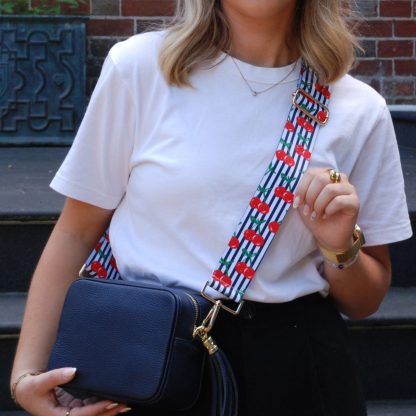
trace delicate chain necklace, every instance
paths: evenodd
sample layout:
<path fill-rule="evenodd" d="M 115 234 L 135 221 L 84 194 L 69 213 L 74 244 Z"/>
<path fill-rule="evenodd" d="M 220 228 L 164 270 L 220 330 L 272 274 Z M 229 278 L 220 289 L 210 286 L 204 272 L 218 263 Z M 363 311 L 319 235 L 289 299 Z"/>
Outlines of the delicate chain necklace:
<path fill-rule="evenodd" d="M 283 83 L 294 71 L 296 67 L 297 63 L 297 60 L 294 64 L 292 68 L 282 79 L 266 88 L 260 91 L 254 90 L 242 72 L 236 60 L 230 54 L 230 56 L 236 67 L 242 78 L 248 87 L 251 92 L 252 96 L 255 97 L 270 90 L 275 87 Z"/>

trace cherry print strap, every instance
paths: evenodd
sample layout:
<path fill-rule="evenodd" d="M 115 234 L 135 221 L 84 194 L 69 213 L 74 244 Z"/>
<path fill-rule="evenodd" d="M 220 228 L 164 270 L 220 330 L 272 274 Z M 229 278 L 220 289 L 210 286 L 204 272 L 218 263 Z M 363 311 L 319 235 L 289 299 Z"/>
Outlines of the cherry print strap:
<path fill-rule="evenodd" d="M 302 65 L 297 88 L 293 95 L 293 101 L 282 134 L 279 138 L 277 149 L 246 210 L 234 233 L 230 238 L 226 249 L 211 277 L 202 292 L 204 295 L 207 285 L 235 302 L 241 301 L 261 262 L 273 239 L 277 234 L 285 216 L 293 203 L 295 190 L 309 163 L 320 126 L 327 123 L 329 116 L 328 105 L 331 93 L 328 88 L 319 84 L 316 75 L 309 67 Z M 101 238 L 87 260 L 80 273 L 80 277 L 95 277 L 105 279 L 121 279 L 110 245 L 108 230 Z"/>
<path fill-rule="evenodd" d="M 302 65 L 297 89 L 293 95 L 292 105 L 282 134 L 279 139 L 277 149 L 248 206 L 234 233 L 230 238 L 228 246 L 220 260 L 210 279 L 203 290 L 203 295 L 207 286 L 236 302 L 241 301 L 274 237 L 278 234 L 281 225 L 294 200 L 294 192 L 308 166 L 320 126 L 327 123 L 329 116 L 328 104 L 330 97 L 329 89 L 319 84 L 316 75 L 309 67 Z"/>
<path fill-rule="evenodd" d="M 113 255 L 110 243 L 109 234 L 109 230 L 107 229 L 96 245 L 81 269 L 79 275 L 80 277 L 118 280 L 122 280 L 118 270 L 115 258 Z"/>

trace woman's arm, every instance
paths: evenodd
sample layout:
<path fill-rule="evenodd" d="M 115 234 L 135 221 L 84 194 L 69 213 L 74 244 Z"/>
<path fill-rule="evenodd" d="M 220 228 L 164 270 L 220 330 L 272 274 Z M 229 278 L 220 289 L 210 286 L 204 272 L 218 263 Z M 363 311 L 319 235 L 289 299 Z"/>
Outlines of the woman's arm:
<path fill-rule="evenodd" d="M 67 290 L 71 283 L 77 278 L 80 267 L 88 256 L 110 221 L 113 211 L 104 209 L 71 199 L 67 199 L 60 217 L 42 254 L 31 283 L 20 336 L 13 367 L 11 379 L 11 385 L 23 374 L 34 369 L 38 370 L 45 369 L 52 346 L 55 338 L 60 315 Z M 21 405 L 34 414 L 53 414 L 48 406 L 54 406 L 50 399 L 52 386 L 68 382 L 72 377 L 65 377 L 63 371 L 56 370 L 39 376 L 22 379 L 16 389 L 16 399 Z M 83 409 L 83 414 L 101 414 L 103 406 L 109 406 L 108 402 L 102 402 L 98 413 L 93 411 L 85 413 L 87 409 Z"/>
<path fill-rule="evenodd" d="M 345 175 L 341 173 L 341 182 L 333 183 L 329 176 L 328 169 L 314 168 L 306 172 L 296 192 L 294 208 L 298 208 L 299 214 L 307 228 L 311 231 L 319 245 L 333 252 L 342 252 L 351 246 L 354 227 L 356 223 L 360 207 L 360 202 L 354 186 L 350 183 Z M 391 279 L 391 268 L 388 246 L 363 247 L 355 263 L 350 266 L 340 270 L 325 261 L 324 266 L 324 276 L 330 284 L 330 293 L 337 303 L 340 311 L 353 319 L 361 319 L 375 312 L 379 306 L 389 287 Z"/>
<path fill-rule="evenodd" d="M 365 247 L 361 249 L 356 262 L 351 266 L 342 270 L 337 269 L 325 262 L 324 265 L 324 276 L 328 281 L 330 285 L 330 294 L 337 303 L 340 311 L 352 319 L 361 319 L 376 312 L 390 285 L 391 279 L 391 265 L 389 252 L 387 244 L 381 246 Z"/>
<path fill-rule="evenodd" d="M 13 380 L 23 371 L 30 369 L 42 369 L 46 367 L 47 361 L 56 333 L 59 318 L 66 293 L 69 286 L 76 278 L 79 270 L 106 227 L 113 212 L 71 199 L 67 199 L 61 215 L 55 227 L 43 252 L 33 277 L 31 284 L 13 369 Z"/>

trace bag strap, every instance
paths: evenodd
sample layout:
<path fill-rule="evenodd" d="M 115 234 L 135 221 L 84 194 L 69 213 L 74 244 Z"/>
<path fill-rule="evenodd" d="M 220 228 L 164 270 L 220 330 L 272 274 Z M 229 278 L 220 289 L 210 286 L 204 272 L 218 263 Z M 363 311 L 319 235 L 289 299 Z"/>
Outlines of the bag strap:
<path fill-rule="evenodd" d="M 238 313 L 242 300 L 274 237 L 278 234 L 280 227 L 294 200 L 294 193 L 303 175 L 307 169 L 318 134 L 320 126 L 326 124 L 329 118 L 328 103 L 331 95 L 328 87 L 323 86 L 318 83 L 317 75 L 303 63 L 296 91 L 294 91 L 292 103 L 277 149 L 250 202 L 235 231 L 229 241 L 228 246 L 209 280 L 202 291 L 203 296 L 215 303 L 215 299 L 206 293 L 206 289 L 210 287 L 228 298 L 240 304 L 236 311 L 223 305 L 229 312 Z"/>
<path fill-rule="evenodd" d="M 114 280 L 123 280 L 118 270 L 116 261 L 111 248 L 109 234 L 109 229 L 108 227 L 99 240 L 82 267 L 79 273 L 79 277 L 86 278 L 96 278 Z"/>
<path fill-rule="evenodd" d="M 230 299 L 240 304 L 235 311 L 222 304 L 222 308 L 236 314 L 242 306 L 241 302 L 265 254 L 273 239 L 277 234 L 282 223 L 294 200 L 294 192 L 309 164 L 320 126 L 326 124 L 329 118 L 328 103 L 331 95 L 328 87 L 320 85 L 316 74 L 303 62 L 296 90 L 293 94 L 292 104 L 276 151 L 249 204 L 216 268 L 202 290 L 201 294 L 214 303 L 216 300 L 205 291 L 209 287 Z M 121 279 L 114 256 L 111 249 L 108 230 L 106 230 L 87 260 L 80 272 L 80 277 L 96 277 L 104 279 Z"/>

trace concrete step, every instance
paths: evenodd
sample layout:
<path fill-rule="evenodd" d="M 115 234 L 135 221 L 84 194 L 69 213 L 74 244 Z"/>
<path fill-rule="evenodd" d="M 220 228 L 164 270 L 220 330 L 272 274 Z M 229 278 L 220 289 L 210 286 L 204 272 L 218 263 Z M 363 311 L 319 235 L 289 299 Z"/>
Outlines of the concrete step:
<path fill-rule="evenodd" d="M 63 206 L 64 198 L 50 189 L 49 184 L 67 152 L 69 148 L 43 148 L 37 147 L 11 148 L 0 148 L 0 187 L 2 196 L 0 200 L 0 261 L 2 273 L 2 279 L 0 279 L 0 292 L 13 291 L 27 291 L 32 273 L 55 222 Z"/>
<path fill-rule="evenodd" d="M 0 336 L 5 337 L 9 335 L 12 336 L 19 334 L 25 305 L 27 297 L 27 293 L 19 292 L 14 293 L 12 292 L 7 292 L 5 293 L 0 293 Z"/>
<path fill-rule="evenodd" d="M 416 399 L 416 356 L 414 352 L 416 348 L 416 287 L 392 287 L 377 313 L 367 319 L 359 321 L 348 321 L 352 342 L 358 358 L 358 366 L 364 386 L 365 397 L 369 400 L 395 400 Z"/>
<path fill-rule="evenodd" d="M 0 292 L 18 291 L 23 292 L 27 291 L 31 277 L 43 249 L 52 230 L 54 222 L 46 221 L 4 222 L 0 221 L 0 268 L 2 276 L 0 280 Z"/>
<path fill-rule="evenodd" d="M 407 288 L 391 288 L 386 298 L 378 312 L 372 316 L 362 321 L 347 321 L 351 334 L 353 347 L 356 351 L 358 360 L 358 366 L 363 382 L 365 394 L 368 400 L 416 400 L 416 354 L 416 301 L 416 287 Z M 0 410 L 10 410 L 14 408 L 8 393 L 8 380 L 21 322 L 26 297 L 25 293 L 0 293 L 0 358 Z M 389 409 L 384 405 L 383 410 Z"/>
<path fill-rule="evenodd" d="M 416 416 L 416 401 L 377 401 L 375 402 L 368 402 L 368 416 Z"/>
<path fill-rule="evenodd" d="M 0 188 L 2 192 L 2 197 L 0 201 L 0 221 L 33 221 L 56 220 L 61 210 L 63 203 L 63 197 L 51 190 L 48 185 L 68 152 L 69 147 L 0 147 Z"/>

